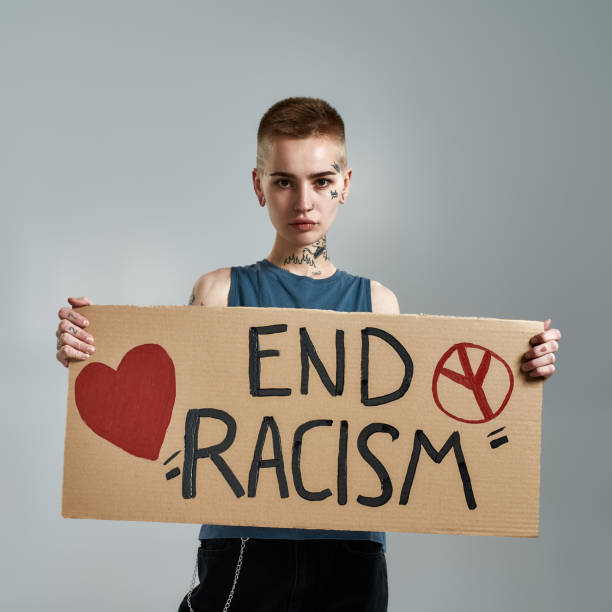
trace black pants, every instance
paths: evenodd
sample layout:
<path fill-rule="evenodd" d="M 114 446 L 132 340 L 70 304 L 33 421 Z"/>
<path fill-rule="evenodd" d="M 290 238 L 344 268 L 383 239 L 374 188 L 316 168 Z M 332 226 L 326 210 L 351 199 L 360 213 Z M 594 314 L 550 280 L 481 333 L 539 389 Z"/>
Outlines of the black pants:
<path fill-rule="evenodd" d="M 242 566 L 229 612 L 386 612 L 388 593 L 386 557 L 379 543 L 367 540 L 336 540 L 330 539 L 308 540 L 250 539 L 245 544 Z M 191 606 L 195 612 L 222 612 L 233 583 L 241 542 L 240 538 L 202 539 L 197 558 L 200 583 L 191 593 Z M 179 607 L 179 612 L 189 612 L 186 595 Z"/>

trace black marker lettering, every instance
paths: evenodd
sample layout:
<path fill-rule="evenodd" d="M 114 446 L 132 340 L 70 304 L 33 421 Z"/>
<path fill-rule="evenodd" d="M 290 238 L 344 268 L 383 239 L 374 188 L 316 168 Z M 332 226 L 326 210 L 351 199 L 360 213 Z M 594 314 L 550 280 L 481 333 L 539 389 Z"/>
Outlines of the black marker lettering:
<path fill-rule="evenodd" d="M 296 430 L 294 434 L 292 458 L 292 470 L 294 486 L 298 494 L 304 499 L 311 501 L 317 501 L 322 500 L 332 495 L 331 489 L 327 488 L 321 491 L 315 492 L 309 491 L 304 487 L 302 478 L 300 460 L 301 462 L 301 454 L 302 440 L 305 433 L 309 430 L 315 427 L 326 426 L 331 426 L 334 421 L 330 420 L 319 419 L 309 421 L 300 425 Z"/>
<path fill-rule="evenodd" d="M 260 389 L 261 366 L 260 362 L 261 358 L 275 356 L 279 356 L 280 352 L 276 349 L 259 350 L 259 335 L 279 333 L 287 331 L 287 324 L 279 324 L 249 328 L 249 371 L 250 393 L 254 396 L 287 396 L 291 394 L 291 389 L 287 388 L 270 388 Z"/>
<path fill-rule="evenodd" d="M 249 474 L 248 491 L 248 497 L 254 497 L 256 493 L 260 468 L 275 467 L 281 499 L 289 496 L 287 481 L 285 475 L 280 434 L 277 423 L 272 416 L 265 416 L 262 421 L 257 441 Z M 272 437 L 274 457 L 271 459 L 262 459 L 262 454 L 268 429 L 272 431 Z"/>
<path fill-rule="evenodd" d="M 371 497 L 360 495 L 357 498 L 358 503 L 371 507 L 377 507 L 385 504 L 391 498 L 393 489 L 390 477 L 385 467 L 380 461 L 371 451 L 367 445 L 369 437 L 375 433 L 382 432 L 389 434 L 394 442 L 399 436 L 399 431 L 393 426 L 383 423 L 373 423 L 363 428 L 358 437 L 357 446 L 361 455 L 377 474 L 381 484 L 381 494 L 376 497 Z"/>
<path fill-rule="evenodd" d="M 404 506 L 408 503 L 412 485 L 419 459 L 421 446 L 423 446 L 432 460 L 436 463 L 440 463 L 452 447 L 453 448 L 461 477 L 465 497 L 468 508 L 472 510 L 477 507 L 466 462 L 462 450 L 460 440 L 460 435 L 458 431 L 453 432 L 440 451 L 436 450 L 422 430 L 417 430 L 415 434 L 412 454 L 401 493 L 399 503 Z"/>
<path fill-rule="evenodd" d="M 342 420 L 340 424 L 339 449 L 338 456 L 337 485 L 338 491 L 337 496 L 339 505 L 346 505 L 347 501 L 347 453 L 348 431 L 348 421 Z"/>
<path fill-rule="evenodd" d="M 362 342 L 361 369 L 361 402 L 367 406 L 376 406 L 396 400 L 402 397 L 406 392 L 410 386 L 413 374 L 413 363 L 409 354 L 400 342 L 394 337 L 386 331 L 373 327 L 367 327 L 361 330 Z M 405 369 L 404 377 L 399 388 L 391 393 L 373 398 L 369 398 L 369 335 L 376 336 L 387 342 L 396 352 L 403 361 Z"/>
<path fill-rule="evenodd" d="M 169 480 L 176 477 L 180 475 L 180 469 L 175 467 L 166 473 L 166 479 Z"/>
<path fill-rule="evenodd" d="M 235 438 L 236 432 L 236 423 L 232 416 L 221 410 L 210 408 L 190 409 L 187 413 L 185 424 L 185 449 L 182 486 L 182 495 L 185 500 L 196 496 L 196 471 L 198 459 L 210 458 L 228 483 L 237 497 L 244 495 L 244 489 L 226 462 L 220 455 L 231 446 Z M 227 433 L 222 442 L 205 448 L 197 448 L 200 419 L 206 417 L 215 418 L 225 423 L 227 427 Z"/>
<path fill-rule="evenodd" d="M 167 459 L 163 462 L 163 465 L 165 465 L 168 463 L 177 456 L 180 452 L 180 450 L 179 450 L 174 453 Z"/>
<path fill-rule="evenodd" d="M 309 363 L 312 362 L 319 375 L 319 377 L 331 396 L 337 396 L 342 394 L 344 385 L 345 363 L 344 336 L 343 330 L 336 330 L 336 385 L 333 384 L 323 364 L 320 359 L 305 327 L 301 327 L 299 331 L 300 335 L 301 359 L 301 394 L 308 394 L 309 370 Z"/>

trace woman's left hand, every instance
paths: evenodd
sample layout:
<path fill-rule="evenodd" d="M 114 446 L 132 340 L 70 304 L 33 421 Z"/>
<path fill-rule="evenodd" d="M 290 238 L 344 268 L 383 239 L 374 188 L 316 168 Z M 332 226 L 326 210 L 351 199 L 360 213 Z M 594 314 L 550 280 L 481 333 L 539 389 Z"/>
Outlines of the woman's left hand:
<path fill-rule="evenodd" d="M 544 323 L 544 331 L 536 335 L 530 339 L 530 343 L 534 346 L 522 356 L 527 360 L 521 366 L 521 370 L 533 378 L 542 377 L 546 380 L 555 372 L 555 367 L 554 363 L 556 359 L 555 354 L 559 347 L 558 341 L 562 338 L 560 330 L 554 328 L 550 330 L 551 319 L 547 319 Z"/>

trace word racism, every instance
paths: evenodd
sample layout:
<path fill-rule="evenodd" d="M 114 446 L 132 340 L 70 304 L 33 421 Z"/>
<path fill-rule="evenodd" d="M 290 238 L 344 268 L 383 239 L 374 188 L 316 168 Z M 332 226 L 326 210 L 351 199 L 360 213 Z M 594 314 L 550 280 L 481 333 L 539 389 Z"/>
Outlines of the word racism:
<path fill-rule="evenodd" d="M 182 495 L 185 500 L 196 497 L 196 480 L 198 461 L 208 459 L 214 464 L 238 499 L 245 495 L 245 488 L 223 456 L 236 440 L 237 422 L 228 412 L 214 408 L 200 408 L 187 411 L 185 423 L 185 447 L 182 480 Z M 409 389 L 413 375 L 413 361 L 405 347 L 390 333 L 375 327 L 365 327 L 361 332 L 361 374 L 360 393 L 361 403 L 366 406 L 379 406 L 400 399 Z M 275 470 L 280 497 L 287 498 L 289 493 L 279 425 L 273 416 L 263 416 L 248 475 L 247 497 L 256 497 L 260 470 L 271 468 Z M 415 432 L 412 450 L 401 489 L 399 504 L 404 505 L 408 503 L 422 448 L 435 463 L 440 463 L 452 449 L 456 460 L 467 506 L 470 510 L 477 507 L 458 431 L 454 431 L 438 451 L 434 447 L 425 433 L 420 429 Z M 311 363 L 314 367 L 322 383 L 331 396 L 341 396 L 344 390 L 345 366 L 344 332 L 337 328 L 335 338 L 336 360 L 335 383 L 331 378 L 318 355 L 306 328 L 300 326 L 301 394 L 308 395 Z M 372 398 L 369 391 L 370 353 L 369 339 L 376 336 L 394 349 L 404 365 L 403 379 L 397 390 Z M 375 473 L 380 482 L 381 492 L 378 496 L 357 495 L 357 502 L 363 506 L 378 507 L 387 503 L 392 497 L 393 485 L 387 469 L 369 447 L 368 442 L 373 435 L 379 433 L 386 434 L 395 442 L 401 433 L 392 425 L 374 421 L 362 428 L 357 439 L 357 451 Z M 250 393 L 252 397 L 289 396 L 293 391 L 289 388 L 261 388 L 261 359 L 280 355 L 279 349 L 259 349 L 259 339 L 261 335 L 287 332 L 287 324 L 276 324 L 249 328 L 249 377 Z M 301 467 L 303 438 L 306 433 L 317 428 L 334 426 L 333 419 L 313 419 L 301 424 L 294 430 L 290 462 L 293 483 L 298 496 L 309 501 L 321 501 L 333 495 L 329 487 L 319 491 L 307 490 L 303 483 Z M 336 499 L 339 505 L 347 504 L 347 463 L 349 422 L 340 419 L 338 432 Z M 205 427 L 208 419 L 214 419 L 225 425 L 226 433 L 222 440 L 212 445 L 200 447 L 198 441 L 199 427 Z M 271 458 L 263 458 L 263 451 L 267 437 L 271 438 L 273 453 Z"/>

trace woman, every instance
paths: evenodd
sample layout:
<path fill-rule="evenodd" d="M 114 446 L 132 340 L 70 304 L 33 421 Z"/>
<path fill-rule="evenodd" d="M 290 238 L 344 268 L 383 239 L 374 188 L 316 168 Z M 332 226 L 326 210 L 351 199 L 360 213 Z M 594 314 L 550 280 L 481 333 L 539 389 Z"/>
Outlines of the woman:
<path fill-rule="evenodd" d="M 352 171 L 347 165 L 344 125 L 338 112 L 323 100 L 295 96 L 274 104 L 263 116 L 258 129 L 257 166 L 252 172 L 254 189 L 261 207 L 266 207 L 276 234 L 269 256 L 250 265 L 220 268 L 201 276 L 194 285 L 189 304 L 199 306 L 241 306 L 310 308 L 395 314 L 400 312 L 396 295 L 380 283 L 335 268 L 328 253 L 327 234 L 349 193 Z M 273 610 L 353 610 L 382 612 L 387 609 L 387 580 L 385 533 L 373 532 L 201 525 L 198 558 L 199 585 L 185 596 L 178 610 L 221 610 L 230 603 L 232 610 L 266 611 Z M 86 359 L 93 352 L 95 343 L 86 331 L 87 321 L 74 310 L 64 307 L 59 312 L 57 357 L 66 367 L 69 359 Z M 546 322 L 547 331 L 532 338 L 533 347 L 525 356 L 524 370 L 531 376 L 549 377 L 554 371 L 554 355 L 561 335 Z M 67 298 L 73 308 L 93 303 L 87 298 Z"/>

